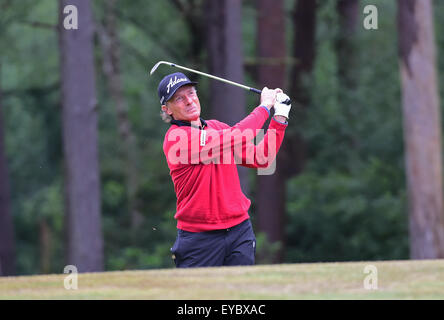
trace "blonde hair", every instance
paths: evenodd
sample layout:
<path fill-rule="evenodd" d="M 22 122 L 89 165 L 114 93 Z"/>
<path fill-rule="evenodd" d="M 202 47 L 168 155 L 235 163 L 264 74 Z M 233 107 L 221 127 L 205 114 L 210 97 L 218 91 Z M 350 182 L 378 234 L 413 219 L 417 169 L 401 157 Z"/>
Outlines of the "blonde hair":
<path fill-rule="evenodd" d="M 162 120 L 166 123 L 170 123 L 172 119 L 173 118 L 169 115 L 163 110 L 160 111 L 160 116 Z"/>

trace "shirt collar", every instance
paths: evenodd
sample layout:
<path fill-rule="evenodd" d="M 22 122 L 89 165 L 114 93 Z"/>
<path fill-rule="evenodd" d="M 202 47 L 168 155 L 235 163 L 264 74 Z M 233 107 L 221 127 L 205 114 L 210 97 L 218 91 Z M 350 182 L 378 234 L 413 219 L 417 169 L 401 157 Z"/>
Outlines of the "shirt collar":
<path fill-rule="evenodd" d="M 170 124 L 173 124 L 181 127 L 182 126 L 191 126 L 191 123 L 189 121 L 179 120 L 172 119 L 170 122 Z M 200 118 L 200 119 L 202 126 L 199 126 L 199 128 L 203 129 L 208 126 L 207 125 L 206 121 L 204 119 Z"/>

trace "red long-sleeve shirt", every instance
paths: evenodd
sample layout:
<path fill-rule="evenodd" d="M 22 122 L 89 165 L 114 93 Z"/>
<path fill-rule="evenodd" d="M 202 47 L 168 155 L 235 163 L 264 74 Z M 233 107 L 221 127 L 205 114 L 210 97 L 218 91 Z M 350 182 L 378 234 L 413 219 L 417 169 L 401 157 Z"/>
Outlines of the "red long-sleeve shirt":
<path fill-rule="evenodd" d="M 236 164 L 254 168 L 270 168 L 281 145 L 287 125 L 272 119 L 267 132 L 260 143 L 256 145 L 251 141 L 257 134 L 269 116 L 269 111 L 264 107 L 257 107 L 252 113 L 232 127 L 217 120 L 206 120 L 203 130 L 187 125 L 172 124 L 165 136 L 163 147 L 176 193 L 177 198 L 175 219 L 177 220 L 177 228 L 188 231 L 197 232 L 229 228 L 249 218 L 248 211 L 251 201 L 242 193 Z"/>

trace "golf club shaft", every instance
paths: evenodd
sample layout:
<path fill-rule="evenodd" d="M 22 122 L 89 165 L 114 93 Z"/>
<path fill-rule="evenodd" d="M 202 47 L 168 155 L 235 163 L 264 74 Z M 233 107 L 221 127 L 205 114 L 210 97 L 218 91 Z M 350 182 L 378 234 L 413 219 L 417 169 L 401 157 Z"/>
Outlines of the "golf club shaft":
<path fill-rule="evenodd" d="M 258 94 L 261 94 L 261 90 L 260 90 L 250 87 L 222 78 L 209 74 L 199 71 L 185 67 L 172 63 L 168 64 L 173 67 L 175 67 L 191 72 L 208 77 L 212 79 L 220 81 L 229 84 L 248 90 L 254 92 Z"/>

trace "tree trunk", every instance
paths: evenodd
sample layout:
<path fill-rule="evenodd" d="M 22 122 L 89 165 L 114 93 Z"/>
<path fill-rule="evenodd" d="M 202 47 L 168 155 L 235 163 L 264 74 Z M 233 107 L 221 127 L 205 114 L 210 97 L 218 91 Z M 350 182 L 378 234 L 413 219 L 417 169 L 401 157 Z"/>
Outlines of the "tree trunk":
<path fill-rule="evenodd" d="M 338 98 L 341 105 L 341 112 L 350 124 L 354 124 L 359 113 L 363 111 L 359 107 L 360 103 L 354 93 L 358 86 L 359 76 L 357 72 L 360 69 L 358 60 L 359 44 L 357 40 L 356 33 L 359 21 L 359 0 L 339 0 L 337 3 L 337 9 L 339 21 L 339 30 L 336 41 L 336 48 L 338 71 L 338 77 L 340 85 L 340 89 L 338 93 Z M 354 135 L 352 131 L 349 131 L 349 137 L 345 141 L 349 141 L 350 147 L 355 148 L 359 139 Z"/>
<path fill-rule="evenodd" d="M 199 0 L 198 1 L 192 0 L 185 1 L 179 0 L 170 0 L 171 4 L 175 6 L 187 26 L 188 30 L 192 36 L 187 47 L 188 48 L 181 48 L 182 57 L 185 56 L 185 60 L 188 61 L 188 65 L 199 69 L 201 57 L 201 53 L 205 46 L 205 16 L 208 14 L 204 10 L 205 1 Z"/>
<path fill-rule="evenodd" d="M 339 19 L 339 29 L 337 43 L 336 43 L 338 59 L 338 72 L 340 80 L 347 89 L 354 89 L 356 86 L 356 79 L 353 72 L 357 67 L 357 44 L 355 40 L 355 36 L 359 21 L 359 0 L 338 0 L 337 8 Z"/>
<path fill-rule="evenodd" d="M 51 262 L 51 242 L 52 244 L 51 237 L 51 229 L 47 222 L 45 218 L 41 218 L 39 222 L 39 230 L 40 252 L 40 273 L 44 274 L 48 274 L 50 272 Z"/>
<path fill-rule="evenodd" d="M 119 144 L 125 166 L 126 183 L 127 189 L 128 207 L 130 215 L 131 225 L 133 232 L 140 226 L 143 221 L 143 216 L 138 210 L 136 202 L 136 195 L 138 187 L 138 166 L 137 161 L 136 138 L 133 133 L 131 124 L 128 115 L 128 106 L 123 92 L 123 88 L 120 65 L 120 42 L 117 34 L 116 17 L 115 12 L 116 8 L 115 4 L 117 0 L 110 0 L 105 3 L 105 26 L 97 25 L 99 38 L 102 50 L 103 60 L 103 71 L 107 79 L 110 94 L 115 104 L 117 118 L 118 130 L 121 140 Z"/>
<path fill-rule="evenodd" d="M 258 82 L 260 87 L 277 88 L 284 89 L 285 77 L 285 67 L 284 60 L 286 55 L 285 38 L 285 20 L 282 0 L 260 0 L 258 3 L 258 26 L 257 39 L 259 63 L 258 72 Z M 277 156 L 276 172 L 272 175 L 259 175 L 257 178 L 256 206 L 259 231 L 265 232 L 268 241 L 272 243 L 280 242 L 281 246 L 279 250 L 271 257 L 271 261 L 276 263 L 282 261 L 282 255 L 285 243 L 284 231 L 285 215 L 285 177 L 282 173 L 281 162 L 281 152 Z"/>
<path fill-rule="evenodd" d="M 399 51 L 405 148 L 407 184 L 409 207 L 410 245 L 411 259 L 423 259 L 444 258 L 444 224 L 442 178 L 441 120 L 436 70 L 435 45 L 432 5 L 431 0 L 398 0 Z"/>
<path fill-rule="evenodd" d="M 103 271 L 103 243 L 101 227 L 101 208 L 98 151 L 97 112 L 97 106 L 95 86 L 95 75 L 93 51 L 93 20 L 90 1 L 82 0 L 75 0 L 67 1 L 61 0 L 60 5 L 60 21 L 59 26 L 61 61 L 62 106 L 63 148 L 65 165 L 65 186 L 67 247 L 68 263 L 76 266 L 79 272 Z M 78 10 L 78 29 L 65 29 L 63 25 L 64 14 L 63 9 L 68 4 L 76 6 Z"/>
<path fill-rule="evenodd" d="M 1 82 L 0 84 L 0 276 L 7 276 L 14 275 L 16 271 L 15 268 L 15 251 L 14 230 L 10 207 L 10 190 L 6 155 L 4 141 L 3 109 L 2 106 L 2 97 Z M 1 64 L 0 66 L 0 80 L 1 78 Z"/>
<path fill-rule="evenodd" d="M 241 1 L 237 0 L 223 0 L 219 1 L 207 0 L 205 4 L 206 20 L 206 44 L 208 55 L 208 67 L 210 73 L 236 82 L 243 83 L 244 79 L 242 43 L 241 10 Z M 233 125 L 242 119 L 246 116 L 246 100 L 245 91 L 239 88 L 222 83 L 218 81 L 210 81 L 210 95 L 211 117 L 228 124 Z M 245 194 L 249 194 L 248 175 L 248 169 L 244 167 L 238 166 L 239 175 L 242 189 Z"/>
<path fill-rule="evenodd" d="M 295 30 L 293 38 L 293 52 L 292 54 L 294 62 L 291 69 L 290 78 L 290 88 L 289 92 L 292 100 L 292 105 L 293 123 L 303 123 L 307 106 L 310 104 L 310 91 L 305 82 L 312 72 L 315 60 L 316 7 L 316 1 L 301 1 L 296 1 L 292 17 L 293 30 Z M 287 179 L 302 172 L 306 162 L 307 152 L 307 147 L 306 142 L 296 126 L 288 128 L 284 142 L 281 148 L 280 155 Z"/>

